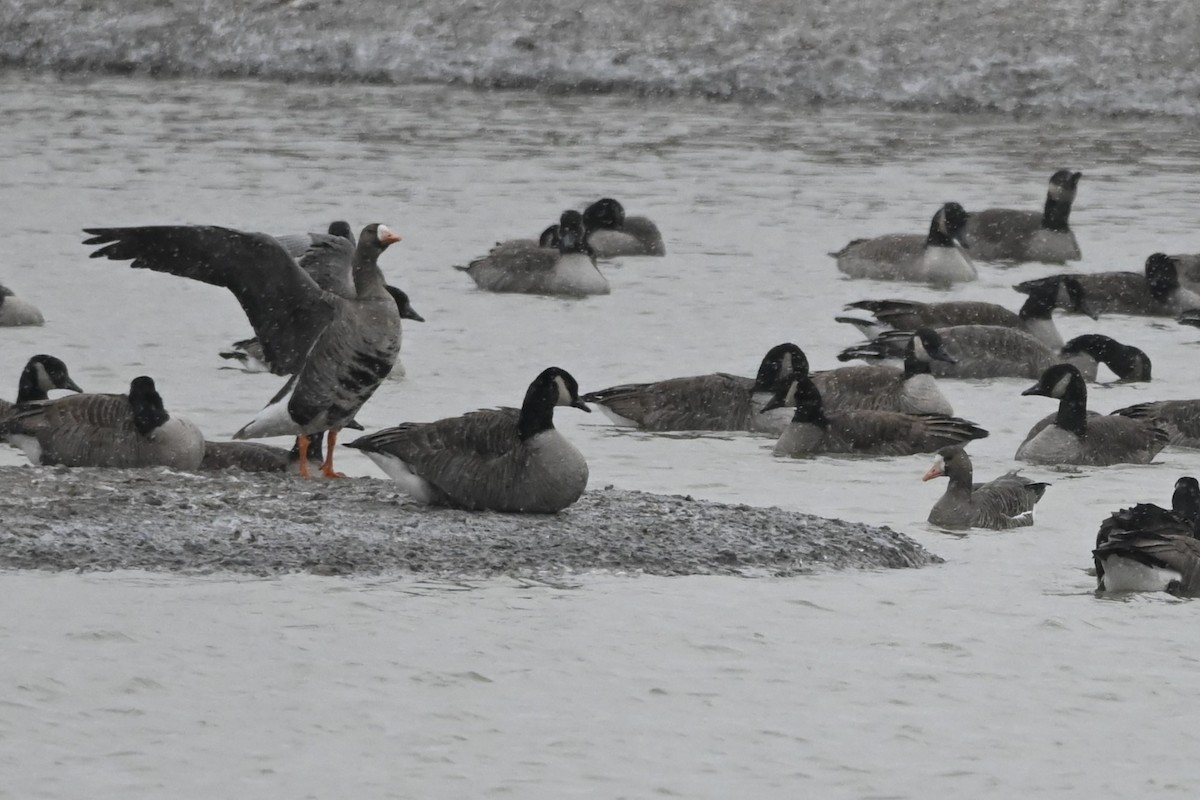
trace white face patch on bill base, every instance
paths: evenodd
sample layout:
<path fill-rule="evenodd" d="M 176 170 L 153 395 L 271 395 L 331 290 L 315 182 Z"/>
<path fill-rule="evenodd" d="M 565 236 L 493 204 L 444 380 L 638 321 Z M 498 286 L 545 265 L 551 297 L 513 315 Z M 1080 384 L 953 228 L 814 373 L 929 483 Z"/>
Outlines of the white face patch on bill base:
<path fill-rule="evenodd" d="M 390 230 L 387 226 L 380 224 L 377 229 L 377 238 L 380 243 L 386 245 L 395 243 L 401 241 L 401 237 Z"/>

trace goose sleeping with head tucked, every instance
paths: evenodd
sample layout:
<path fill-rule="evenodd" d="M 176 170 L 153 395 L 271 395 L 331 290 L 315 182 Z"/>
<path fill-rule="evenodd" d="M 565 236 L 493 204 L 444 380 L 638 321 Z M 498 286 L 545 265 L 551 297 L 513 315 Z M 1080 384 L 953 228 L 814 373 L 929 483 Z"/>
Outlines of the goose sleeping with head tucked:
<path fill-rule="evenodd" d="M 759 413 L 780 385 L 794 374 L 808 374 L 808 361 L 802 350 L 793 343 L 784 343 L 771 348 L 762 359 L 755 379 L 723 373 L 674 378 L 656 382 L 624 384 L 585 394 L 582 400 L 596 405 L 616 424 L 657 432 L 695 430 L 714 431 L 747 431 L 777 434 L 785 427 L 790 416 L 786 411 L 764 414 Z"/>
<path fill-rule="evenodd" d="M 942 339 L 932 328 L 921 328 L 908 335 L 900 354 L 903 359 L 903 369 L 882 365 L 856 365 L 813 373 L 811 377 L 819 390 L 826 407 L 837 410 L 861 409 L 909 413 L 953 415 L 952 406 L 942 393 L 932 371 L 933 361 L 953 362 L 954 358 L 945 350 Z"/>
<path fill-rule="evenodd" d="M 163 466 L 187 470 L 199 468 L 204 452 L 204 439 L 198 428 L 188 420 L 171 416 L 167 411 L 152 379 L 142 375 L 132 380 L 129 394 L 77 394 L 56 399 L 30 402 L 16 407 L 0 421 L 0 438 L 23 450 L 32 463 L 43 465 L 59 465 L 71 467 L 108 467 L 127 468 Z"/>
<path fill-rule="evenodd" d="M 207 226 L 160 226 L 90 229 L 86 245 L 103 245 L 90 256 L 119 260 L 132 260 L 132 266 L 186 277 L 230 289 L 240 303 L 264 349 L 267 362 L 294 365 L 294 374 L 263 410 L 233 436 L 240 439 L 287 435 L 300 437 L 300 475 L 308 477 L 306 452 L 310 436 L 329 432 L 322 475 L 337 477 L 332 460 L 338 431 L 349 423 L 391 370 L 401 347 L 400 315 L 377 263 L 378 256 L 401 238 L 379 223 L 364 226 L 352 256 L 353 299 L 322 289 L 277 239 L 268 235 Z"/>
<path fill-rule="evenodd" d="M 1097 592 L 1166 592 L 1185 597 L 1200 596 L 1200 519 L 1200 485 L 1194 477 L 1183 477 L 1176 481 L 1170 510 L 1151 504 L 1139 504 L 1113 513 L 1100 526 L 1093 555 L 1097 580 Z"/>
<path fill-rule="evenodd" d="M 1034 426 L 1015 454 L 1016 459 L 1031 463 L 1048 465 L 1065 464 L 1103 466 L 1121 463 L 1148 464 L 1166 446 L 1169 436 L 1166 430 L 1154 424 L 1118 415 L 1102 416 L 1088 413 L 1086 384 L 1077 368 L 1069 364 L 1058 364 L 1047 369 L 1036 384 L 1023 392 L 1024 396 L 1035 395 L 1059 399 L 1059 408 L 1051 423 L 1045 420 Z"/>
<path fill-rule="evenodd" d="M 966 420 L 940 415 L 916 415 L 885 411 L 855 410 L 825 413 L 820 391 L 807 375 L 797 375 L 787 382 L 764 408 L 764 412 L 781 407 L 796 407 L 792 419 L 777 441 L 773 453 L 780 456 L 803 457 L 821 454 L 847 454 L 897 456 L 936 451 L 944 447 L 986 437 L 989 432 Z"/>
<path fill-rule="evenodd" d="M 346 446 L 361 450 L 398 483 L 403 491 L 421 502 L 475 510 L 538 513 L 555 513 L 573 504 L 587 487 L 588 467 L 583 455 L 554 428 L 553 417 L 556 405 L 591 411 L 579 397 L 576 380 L 563 369 L 552 367 L 543 371 L 530 385 L 520 410 L 509 408 L 475 411 L 462 416 L 429 423 L 406 423 L 361 437 Z"/>
<path fill-rule="evenodd" d="M 921 282 L 943 285 L 976 280 L 977 273 L 974 265 L 966 253 L 960 237 L 969 216 L 959 203 L 946 203 L 933 217 L 928 235 L 891 234 L 868 239 L 856 239 L 832 255 L 837 259 L 837 268 L 850 277 Z"/>
<path fill-rule="evenodd" d="M 627 216 L 623 207 L 616 199 L 604 198 L 588 206 L 583 213 L 583 220 L 588 232 L 588 240 L 597 258 L 612 258 L 626 256 L 665 256 L 665 246 L 659 228 L 645 216 Z"/>
<path fill-rule="evenodd" d="M 1028 479 L 1013 470 L 987 483 L 973 483 L 973 467 L 969 456 L 960 445 L 939 449 L 937 459 L 923 477 L 924 482 L 945 476 L 949 479 L 946 491 L 933 507 L 928 518 L 930 523 L 947 529 L 983 528 L 1000 530 L 1033 525 L 1033 508 L 1041 498 L 1049 484 Z"/>
<path fill-rule="evenodd" d="M 481 290 L 502 293 L 518 293 L 573 296 L 604 295 L 610 293 L 609 283 L 597 267 L 594 253 L 588 241 L 582 215 L 570 209 L 562 214 L 557 231 L 557 246 L 552 248 L 527 240 L 517 240 L 496 245 L 487 255 L 456 268 L 467 273 Z"/>
<path fill-rule="evenodd" d="M 80 393 L 84 390 L 76 384 L 70 376 L 65 363 L 55 357 L 39 353 L 28 360 L 19 377 L 17 397 L 15 403 L 0 399 L 0 420 L 17 405 L 49 399 L 49 392 L 60 389 Z"/>
<path fill-rule="evenodd" d="M 1042 212 L 995 208 L 973 213 L 964 230 L 964 239 L 974 258 L 987 261 L 1005 261 L 1059 263 L 1081 259 L 1081 253 L 1077 241 L 1069 226 L 1069 217 L 1082 173 L 1059 169 L 1050 178 L 1046 201 Z"/>

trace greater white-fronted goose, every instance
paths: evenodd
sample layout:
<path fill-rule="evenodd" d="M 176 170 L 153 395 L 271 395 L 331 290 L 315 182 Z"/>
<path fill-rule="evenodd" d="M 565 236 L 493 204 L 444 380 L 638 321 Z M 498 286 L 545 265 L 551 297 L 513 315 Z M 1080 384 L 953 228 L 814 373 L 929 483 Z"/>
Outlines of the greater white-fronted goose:
<path fill-rule="evenodd" d="M 782 383 L 795 374 L 807 374 L 809 361 L 796 344 L 786 343 L 771 348 L 762 359 L 755 378 L 720 373 L 676 378 L 656 382 L 625 384 L 585 394 L 582 400 L 596 405 L 616 424 L 655 432 L 692 430 L 719 431 L 746 431 L 778 434 L 786 425 L 791 415 L 785 411 L 768 414 L 759 413 Z"/>
<path fill-rule="evenodd" d="M 1042 212 L 1005 209 L 990 209 L 972 213 L 963 234 L 974 258 L 987 261 L 1005 261 L 1059 263 L 1081 259 L 1081 252 L 1075 237 L 1069 226 L 1069 217 L 1082 173 L 1059 169 L 1050 178 L 1046 201 Z"/>
<path fill-rule="evenodd" d="M 13 291 L 0 284 L 0 327 L 33 326 L 39 326 L 44 324 L 44 317 L 38 308 L 31 303 L 15 295 Z"/>
<path fill-rule="evenodd" d="M 543 371 L 529 386 L 521 409 L 506 408 L 479 411 L 430 423 L 406 423 L 361 437 L 346 446 L 361 450 L 398 483 L 403 491 L 421 502 L 503 512 L 554 513 L 574 504 L 586 488 L 589 473 L 585 457 L 554 427 L 553 416 L 556 405 L 591 411 L 579 397 L 576 380 L 564 370 L 553 366 Z"/>
<path fill-rule="evenodd" d="M 204 437 L 194 423 L 168 414 L 152 379 L 143 375 L 133 380 L 128 394 L 81 394 L 21 404 L 0 420 L 0 438 L 22 449 L 33 464 L 75 467 L 107 467 L 128 468 L 161 466 L 194 471 L 200 464 L 204 451 Z"/>
<path fill-rule="evenodd" d="M 259 442 L 241 441 L 206 441 L 202 460 L 199 469 L 203 471 L 237 469 L 247 472 L 292 472 L 299 475 L 300 443 L 298 437 L 290 450 Z M 323 460 L 320 436 L 311 437 L 306 455 L 309 469 L 319 469 Z"/>
<path fill-rule="evenodd" d="M 1200 308 L 1200 295 L 1181 285 L 1176 264 L 1172 258 L 1159 252 L 1148 257 L 1143 273 L 1127 271 L 1071 274 L 1084 289 L 1090 307 L 1098 313 L 1114 313 L 1145 316 L 1160 316 L 1177 317 L 1184 312 L 1194 308 Z M 1013 287 L 1020 292 L 1027 292 L 1042 282 L 1057 280 L 1064 276 L 1051 276 L 1020 283 Z"/>
<path fill-rule="evenodd" d="M 889 330 L 914 330 L 921 327 L 939 328 L 967 325 L 984 325 L 1017 328 L 1033 336 L 1047 346 L 1057 350 L 1063 346 L 1063 340 L 1053 320 L 1052 312 L 1058 307 L 1072 313 L 1081 313 L 1096 318 L 1086 303 L 1086 294 L 1077 280 L 1069 276 L 1062 276 L 1060 280 L 1044 282 L 1031 290 L 1022 307 L 1015 313 L 997 304 L 977 301 L 953 301 L 930 303 L 902 300 L 867 300 L 850 303 L 845 308 L 867 311 L 872 314 L 872 319 L 844 316 L 835 317 L 836 321 L 854 325 L 869 339 Z"/>
<path fill-rule="evenodd" d="M 949 479 L 947 489 L 931 510 L 928 519 L 931 524 L 950 529 L 982 528 L 1000 530 L 1033 525 L 1033 509 L 1050 484 L 1025 478 L 1014 470 L 986 483 L 973 483 L 973 467 L 969 456 L 961 446 L 951 446 L 940 450 L 934 463 L 922 478 L 925 482 L 943 476 Z"/>
<path fill-rule="evenodd" d="M 534 246 L 531 240 L 519 240 L 498 244 L 484 257 L 472 261 L 465 267 L 455 267 L 469 275 L 480 289 L 494 292 L 578 296 L 610 294 L 610 284 L 597 267 L 592 248 L 588 243 L 581 213 L 567 210 L 560 218 L 557 248 Z"/>
<path fill-rule="evenodd" d="M 1071 364 L 1059 364 L 1048 368 L 1036 384 L 1023 392 L 1024 396 L 1035 395 L 1057 399 L 1061 402 L 1052 423 L 1035 425 L 1016 452 L 1015 458 L 1029 463 L 1053 465 L 1064 464 L 1103 466 L 1121 463 L 1148 464 L 1167 445 L 1169 433 L 1160 426 L 1119 415 L 1096 415 L 1088 413 L 1086 384 L 1078 369 Z"/>
<path fill-rule="evenodd" d="M 1115 512 L 1101 524 L 1093 552 L 1098 592 L 1139 592 L 1162 591 L 1182 596 L 1200 595 L 1200 526 L 1200 484 L 1193 477 L 1183 477 L 1176 481 L 1170 510 L 1151 504 L 1140 504 Z"/>
<path fill-rule="evenodd" d="M 381 224 L 370 224 L 363 229 L 354 252 L 352 270 L 356 296 L 351 300 L 320 288 L 273 236 L 215 227 L 179 226 L 89 229 L 88 245 L 104 245 L 90 255 L 115 260 L 132 260 L 132 266 L 187 277 L 230 289 L 238 300 L 263 346 L 266 361 L 295 374 L 272 400 L 249 424 L 234 434 L 235 439 L 288 435 L 301 436 L 300 474 L 308 476 L 306 451 L 309 436 L 329 431 L 326 458 L 321 471 L 328 477 L 337 476 L 332 463 L 337 431 L 348 424 L 391 370 L 400 349 L 400 319 L 395 301 L 388 292 L 377 262 L 380 253 L 401 238 Z"/>
<path fill-rule="evenodd" d="M 39 353 L 28 360 L 19 377 L 17 394 L 15 403 L 0 399 L 0 419 L 6 416 L 16 405 L 49 399 L 48 392 L 60 389 L 80 393 L 84 391 L 71 378 L 64 362 L 55 357 Z"/>
<path fill-rule="evenodd" d="M 657 226 L 645 216 L 627 216 L 623 207 L 616 199 L 604 198 L 588 206 L 583 213 L 583 220 L 587 233 L 588 240 L 597 258 L 610 258 L 626 256 L 663 256 L 666 252 L 662 236 Z"/>
<path fill-rule="evenodd" d="M 958 418 L 939 415 L 916 415 L 884 411 L 856 410 L 825 413 L 820 392 L 809 376 L 797 375 L 775 394 L 764 410 L 795 406 L 793 418 L 779 437 L 773 451 L 778 456 L 803 457 L 821 454 L 847 454 L 897 456 L 936 451 L 944 447 L 986 437 L 989 433 L 972 422 Z"/>
<path fill-rule="evenodd" d="M 851 278 L 865 278 L 933 283 L 941 285 L 974 280 L 978 277 L 975 266 L 964 250 L 959 236 L 969 216 L 958 203 L 947 203 L 934 214 L 928 236 L 893 234 L 873 238 L 854 240 L 841 250 L 830 254 L 837 259 L 837 268 Z"/>
<path fill-rule="evenodd" d="M 888 411 L 907 413 L 953 415 L 953 407 L 942 393 L 932 373 L 932 361 L 954 361 L 942 346 L 942 338 L 931 328 L 921 328 L 909 335 L 902 351 L 903 369 L 882 365 L 859 365 L 812 373 L 811 378 L 820 391 L 825 406 L 833 410 L 850 410 L 854 409 Z"/>

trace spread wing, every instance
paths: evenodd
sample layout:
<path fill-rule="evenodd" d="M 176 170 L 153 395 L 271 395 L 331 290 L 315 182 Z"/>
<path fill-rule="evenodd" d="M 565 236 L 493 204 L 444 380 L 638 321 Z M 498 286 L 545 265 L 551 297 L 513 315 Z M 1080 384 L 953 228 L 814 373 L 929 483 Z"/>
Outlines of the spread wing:
<path fill-rule="evenodd" d="M 142 227 L 85 229 L 91 236 L 84 245 L 103 245 L 91 253 L 91 257 L 133 261 L 131 266 L 181 276 L 229 289 L 240 303 L 261 343 L 267 360 L 289 373 L 298 368 L 315 339 L 334 316 L 334 299 L 320 288 L 273 236 L 211 226 L 148 226 Z"/>

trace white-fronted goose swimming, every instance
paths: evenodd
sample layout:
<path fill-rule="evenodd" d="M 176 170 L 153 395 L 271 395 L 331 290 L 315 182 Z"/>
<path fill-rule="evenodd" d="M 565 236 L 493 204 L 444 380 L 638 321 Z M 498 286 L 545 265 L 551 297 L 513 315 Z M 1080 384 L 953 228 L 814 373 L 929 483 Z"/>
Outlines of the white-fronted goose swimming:
<path fill-rule="evenodd" d="M 1063 346 L 1063 340 L 1053 320 L 1053 309 L 1060 308 L 1072 313 L 1081 313 L 1096 318 L 1086 303 L 1086 294 L 1077 280 L 1069 276 L 1061 276 L 1060 280 L 1043 282 L 1031 290 L 1027 299 L 1016 314 L 998 304 L 975 301 L 953 301 L 930 303 L 902 300 L 867 300 L 850 303 L 845 308 L 867 311 L 872 314 L 872 319 L 844 316 L 835 317 L 836 321 L 854 325 L 869 339 L 889 330 L 914 330 L 921 327 L 939 328 L 967 325 L 985 325 L 1017 328 L 1033 336 L 1047 346 L 1056 350 Z"/>
<path fill-rule="evenodd" d="M 961 446 L 951 446 L 940 450 L 934 463 L 922 478 L 925 482 L 943 476 L 949 479 L 947 489 L 931 510 L 928 519 L 931 524 L 950 529 L 982 528 L 1000 530 L 1033 525 L 1033 508 L 1041 498 L 1049 484 L 1025 478 L 1014 470 L 986 483 L 973 483 L 973 467 L 969 456 Z"/>
<path fill-rule="evenodd" d="M 1082 173 L 1059 169 L 1050 178 L 1046 201 L 1042 212 L 1005 209 L 990 209 L 972 213 L 962 236 L 976 260 L 1057 263 L 1081 259 L 1081 252 L 1075 237 L 1069 226 L 1069 217 Z"/>
<path fill-rule="evenodd" d="M 808 361 L 802 350 L 794 344 L 786 343 L 772 347 L 762 359 L 755 378 L 720 373 L 676 378 L 655 382 L 624 384 L 585 394 L 582 400 L 596 405 L 616 424 L 655 432 L 697 430 L 714 431 L 746 431 L 778 434 L 786 425 L 791 415 L 785 411 L 768 414 L 759 413 L 782 383 L 794 374 L 808 374 Z"/>
<path fill-rule="evenodd" d="M 469 275 L 480 289 L 493 292 L 580 296 L 610 294 L 609 283 L 597 267 L 591 247 L 588 243 L 581 213 L 567 210 L 560 218 L 557 248 L 533 246 L 532 240 L 519 240 L 498 244 L 485 257 L 474 260 L 465 267 L 455 267 Z"/>
<path fill-rule="evenodd" d="M 370 224 L 363 229 L 354 252 L 352 270 L 356 294 L 351 300 L 320 288 L 274 237 L 216 227 L 162 226 L 86 230 L 93 237 L 84 244 L 104 245 L 90 255 L 115 260 L 133 260 L 132 266 L 187 277 L 230 289 L 241 304 L 262 344 L 266 360 L 295 374 L 254 420 L 233 435 L 235 439 L 288 435 L 301 436 L 300 474 L 308 477 L 306 452 L 309 435 L 330 432 L 322 473 L 334 477 L 333 458 L 337 431 L 348 424 L 391 370 L 400 349 L 400 320 L 395 300 L 388 292 L 377 262 L 380 253 L 401 238 L 381 224 Z"/>
<path fill-rule="evenodd" d="M 933 217 L 928 235 L 891 234 L 873 238 L 854 240 L 841 250 L 831 255 L 837 259 L 837 268 L 852 278 L 866 278 L 934 283 L 940 285 L 974 280 L 978 277 L 975 266 L 962 247 L 960 236 L 969 216 L 958 203 L 946 203 Z"/>
<path fill-rule="evenodd" d="M 604 198 L 587 207 L 583 213 L 583 220 L 587 233 L 588 240 L 597 258 L 612 258 L 626 256 L 664 256 L 666 251 L 662 236 L 657 226 L 645 216 L 626 216 L 625 210 L 616 199 Z"/>
<path fill-rule="evenodd" d="M 795 406 L 794 416 L 778 439 L 773 452 L 780 456 L 803 457 L 821 454 L 847 454 L 897 456 L 936 451 L 944 447 L 986 437 L 988 432 L 968 420 L 939 415 L 915 415 L 883 411 L 857 410 L 825 413 L 819 389 L 807 375 L 797 375 L 775 394 L 764 410 Z"/>
<path fill-rule="evenodd" d="M 1169 433 L 1158 425 L 1119 415 L 1105 416 L 1087 413 L 1087 385 L 1075 365 L 1059 364 L 1048 368 L 1036 384 L 1023 392 L 1024 396 L 1035 395 L 1059 399 L 1059 407 L 1052 423 L 1039 422 L 1016 451 L 1015 458 L 1029 463 L 1053 465 L 1064 464 L 1103 466 L 1121 463 L 1148 464 L 1167 445 Z"/>
<path fill-rule="evenodd" d="M 22 449 L 33 464 L 75 467 L 108 467 L 127 468 L 161 466 L 194 471 L 200 464 L 205 450 L 203 435 L 190 421 L 172 416 L 167 412 L 151 378 L 142 375 L 131 382 L 129 394 L 81 394 L 27 403 L 16 407 L 0 421 L 0 438 Z"/>
<path fill-rule="evenodd" d="M 44 318 L 40 310 L 31 303 L 17 296 L 7 287 L 0 285 L 0 327 L 33 326 L 39 326 L 44 324 Z"/>
<path fill-rule="evenodd" d="M 932 329 L 922 328 L 910 334 L 901 352 L 903 369 L 882 365 L 859 365 L 812 373 L 811 378 L 820 391 L 825 407 L 834 410 L 848 410 L 857 409 L 901 412 L 906 413 L 953 415 L 953 407 L 942 393 L 932 373 L 932 361 L 954 361 L 945 350 L 940 336 Z"/>
<path fill-rule="evenodd" d="M 1148 257 L 1143 273 L 1127 271 L 1071 274 L 1084 289 L 1091 309 L 1098 313 L 1112 313 L 1147 316 L 1162 316 L 1177 317 L 1185 311 L 1200 307 L 1200 295 L 1181 285 L 1176 264 L 1171 258 L 1160 252 Z M 1051 276 L 1020 283 L 1013 287 L 1020 292 L 1027 292 L 1042 282 L 1057 280 L 1064 276 Z"/>
<path fill-rule="evenodd" d="M 28 360 L 19 377 L 17 394 L 15 403 L 0 399 L 0 420 L 17 405 L 34 401 L 47 400 L 49 391 L 61 389 L 80 393 L 84 391 L 71 378 L 64 362 L 55 357 L 39 353 Z"/>
<path fill-rule="evenodd" d="M 1170 510 L 1151 504 L 1140 504 L 1115 512 L 1101 524 L 1093 552 L 1098 592 L 1167 592 L 1181 596 L 1200 596 L 1200 530 L 1200 485 L 1193 477 L 1183 477 L 1176 481 Z"/>
<path fill-rule="evenodd" d="M 588 469 L 585 458 L 553 425 L 555 406 L 569 406 L 590 411 L 579 396 L 576 380 L 563 369 L 552 367 L 543 371 L 529 386 L 521 409 L 506 408 L 478 411 L 429 423 L 406 423 L 361 437 L 346 446 L 362 450 L 409 494 L 420 502 L 502 512 L 553 513 L 572 505 L 587 487 Z"/>

